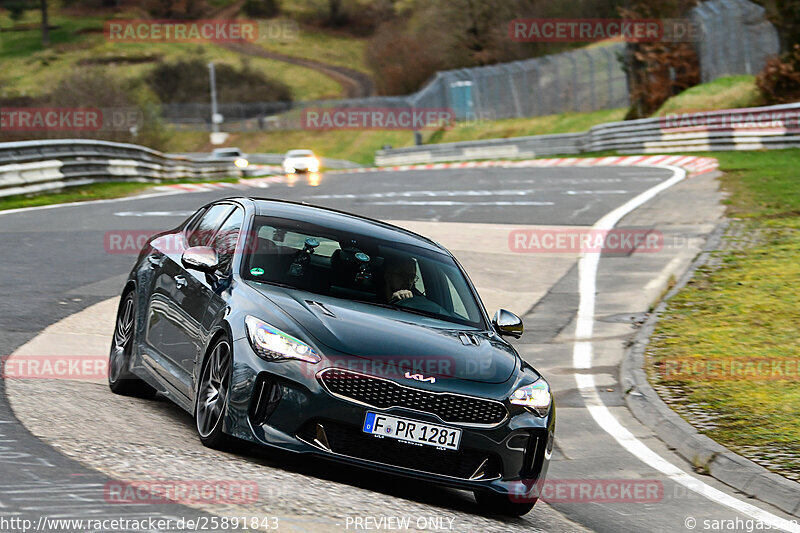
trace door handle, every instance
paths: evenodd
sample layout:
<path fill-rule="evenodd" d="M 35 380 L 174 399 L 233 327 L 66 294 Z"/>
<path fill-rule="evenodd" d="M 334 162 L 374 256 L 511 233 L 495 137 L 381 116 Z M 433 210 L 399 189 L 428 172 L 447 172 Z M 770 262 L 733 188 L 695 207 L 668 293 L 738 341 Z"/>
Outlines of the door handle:
<path fill-rule="evenodd" d="M 187 284 L 187 281 L 184 275 L 176 275 L 174 278 L 176 285 L 177 288 L 180 289 L 184 288 Z"/>

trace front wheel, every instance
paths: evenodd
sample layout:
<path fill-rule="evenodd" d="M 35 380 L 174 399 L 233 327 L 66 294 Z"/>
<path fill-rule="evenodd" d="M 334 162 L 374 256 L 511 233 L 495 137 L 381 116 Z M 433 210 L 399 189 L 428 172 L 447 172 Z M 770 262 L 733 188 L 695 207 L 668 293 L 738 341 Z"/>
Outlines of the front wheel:
<path fill-rule="evenodd" d="M 226 448 L 230 443 L 230 438 L 222 432 L 229 389 L 232 361 L 232 349 L 227 337 L 222 337 L 216 341 L 204 363 L 197 392 L 195 411 L 196 428 L 201 441 L 205 446 L 216 449 Z"/>
<path fill-rule="evenodd" d="M 484 513 L 488 514 L 517 517 L 525 515 L 532 510 L 536 502 L 528 500 L 524 503 L 519 503 L 512 501 L 512 496 L 486 491 L 474 491 L 474 495 L 477 503 Z"/>
<path fill-rule="evenodd" d="M 116 394 L 149 398 L 156 394 L 156 390 L 129 371 L 130 360 L 133 350 L 136 320 L 136 297 L 134 291 L 130 291 L 123 298 L 118 311 L 109 359 L 108 381 L 110 390 Z"/>

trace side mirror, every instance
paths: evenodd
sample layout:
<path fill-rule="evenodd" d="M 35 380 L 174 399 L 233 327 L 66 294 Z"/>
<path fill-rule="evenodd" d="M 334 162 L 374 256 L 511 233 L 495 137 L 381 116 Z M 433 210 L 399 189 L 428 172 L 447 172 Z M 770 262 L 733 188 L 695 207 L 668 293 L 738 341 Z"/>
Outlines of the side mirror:
<path fill-rule="evenodd" d="M 219 265 L 219 260 L 216 252 L 213 248 L 204 246 L 197 246 L 186 249 L 181 258 L 183 264 L 186 268 L 200 271 L 206 273 L 213 273 Z"/>
<path fill-rule="evenodd" d="M 522 319 L 515 314 L 505 309 L 499 309 L 495 314 L 492 320 L 492 323 L 500 335 L 518 338 L 522 336 L 524 329 Z"/>

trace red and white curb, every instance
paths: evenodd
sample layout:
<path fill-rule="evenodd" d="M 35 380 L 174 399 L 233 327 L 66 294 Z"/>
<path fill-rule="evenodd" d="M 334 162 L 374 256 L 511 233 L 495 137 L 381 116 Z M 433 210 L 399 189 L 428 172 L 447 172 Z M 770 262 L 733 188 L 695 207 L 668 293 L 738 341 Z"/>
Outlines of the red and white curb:
<path fill-rule="evenodd" d="M 687 170 L 690 176 L 706 173 L 717 169 L 718 163 L 716 159 L 705 157 L 674 155 L 636 155 L 634 156 L 612 156 L 604 157 L 533 159 L 529 160 L 496 160 L 488 161 L 424 164 L 365 168 L 338 171 L 334 173 L 358 173 L 384 171 L 396 172 L 422 170 L 489 168 L 510 168 L 555 167 L 626 166 L 676 166 Z"/>
<path fill-rule="evenodd" d="M 535 168 L 568 167 L 618 166 L 625 167 L 648 166 L 674 166 L 682 168 L 687 171 L 690 177 L 713 171 L 719 167 L 715 158 L 677 155 L 636 155 L 581 158 L 564 158 L 517 160 L 500 160 L 473 162 L 442 163 L 378 167 L 369 167 L 353 169 L 330 171 L 326 174 L 345 174 L 379 172 L 396 172 L 428 170 L 486 168 Z M 159 186 L 154 189 L 161 191 L 203 192 L 222 189 L 266 188 L 273 184 L 286 183 L 287 179 L 283 174 L 260 178 L 241 179 L 237 182 L 175 184 Z"/>

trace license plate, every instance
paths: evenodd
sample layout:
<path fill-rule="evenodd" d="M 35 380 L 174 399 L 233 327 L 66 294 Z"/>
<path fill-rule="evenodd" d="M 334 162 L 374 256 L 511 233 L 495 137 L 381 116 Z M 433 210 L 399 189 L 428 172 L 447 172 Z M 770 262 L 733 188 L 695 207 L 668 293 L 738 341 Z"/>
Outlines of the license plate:
<path fill-rule="evenodd" d="M 401 418 L 368 412 L 364 421 L 363 431 L 373 435 L 377 435 L 420 445 L 427 445 L 443 449 L 458 450 L 460 444 L 461 430 L 409 419 Z"/>

